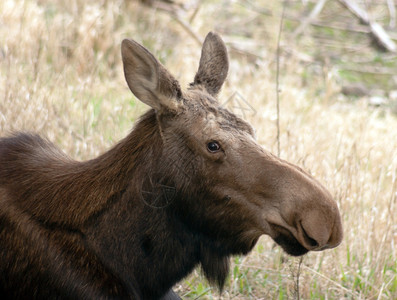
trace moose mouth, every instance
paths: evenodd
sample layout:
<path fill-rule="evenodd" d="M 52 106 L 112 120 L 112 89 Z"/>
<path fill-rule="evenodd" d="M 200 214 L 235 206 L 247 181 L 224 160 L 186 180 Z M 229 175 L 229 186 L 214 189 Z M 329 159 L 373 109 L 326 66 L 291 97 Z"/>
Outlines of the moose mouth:
<path fill-rule="evenodd" d="M 299 242 L 292 234 L 292 233 L 283 227 L 278 225 L 272 224 L 272 228 L 273 228 L 275 232 L 279 232 L 277 236 L 273 237 L 273 240 L 288 254 L 292 256 L 301 256 L 309 252 L 309 250 L 299 243 Z"/>

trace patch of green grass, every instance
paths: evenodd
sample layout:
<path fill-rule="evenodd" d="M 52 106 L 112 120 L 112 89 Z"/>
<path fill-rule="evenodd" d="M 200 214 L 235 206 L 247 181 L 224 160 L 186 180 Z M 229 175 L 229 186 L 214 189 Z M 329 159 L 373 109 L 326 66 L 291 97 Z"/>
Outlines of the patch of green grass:
<path fill-rule="evenodd" d="M 189 284 L 188 281 L 184 281 L 191 287 L 191 290 L 184 294 L 183 295 L 183 299 L 194 299 L 207 298 L 212 299 L 211 294 L 211 292 L 212 288 L 203 282 L 199 282 L 193 285 L 194 284 Z"/>

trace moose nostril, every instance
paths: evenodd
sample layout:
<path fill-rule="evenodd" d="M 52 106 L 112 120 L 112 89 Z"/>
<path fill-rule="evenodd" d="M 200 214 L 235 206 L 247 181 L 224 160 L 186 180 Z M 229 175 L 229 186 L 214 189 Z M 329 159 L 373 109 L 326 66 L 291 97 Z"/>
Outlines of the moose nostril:
<path fill-rule="evenodd" d="M 312 248 L 317 248 L 319 247 L 319 243 L 316 240 L 309 236 L 309 235 L 304 228 L 301 222 L 300 225 L 300 226 L 302 230 L 304 241 L 305 239 L 306 244 L 310 246 Z"/>

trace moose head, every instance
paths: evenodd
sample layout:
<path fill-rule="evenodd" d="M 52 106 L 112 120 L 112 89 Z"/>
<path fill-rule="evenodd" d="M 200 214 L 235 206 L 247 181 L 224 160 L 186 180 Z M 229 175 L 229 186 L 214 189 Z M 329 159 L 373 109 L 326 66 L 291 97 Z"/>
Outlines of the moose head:
<path fill-rule="evenodd" d="M 162 141 L 162 153 L 158 163 L 159 168 L 154 175 L 161 175 L 153 180 L 163 186 L 175 188 L 173 208 L 187 226 L 215 240 L 222 247 L 233 253 L 246 253 L 251 249 L 262 234 L 270 235 L 290 255 L 301 255 L 311 250 L 318 251 L 337 246 L 342 240 L 341 220 L 337 206 L 330 194 L 318 181 L 300 168 L 273 155 L 256 142 L 254 131 L 251 125 L 221 106 L 216 98 L 228 74 L 228 59 L 226 47 L 220 37 L 214 33 L 209 33 L 204 42 L 198 72 L 187 91 L 182 91 L 177 80 L 142 46 L 131 40 L 123 40 L 122 51 L 125 75 L 128 85 L 136 97 L 153 108 Z"/>

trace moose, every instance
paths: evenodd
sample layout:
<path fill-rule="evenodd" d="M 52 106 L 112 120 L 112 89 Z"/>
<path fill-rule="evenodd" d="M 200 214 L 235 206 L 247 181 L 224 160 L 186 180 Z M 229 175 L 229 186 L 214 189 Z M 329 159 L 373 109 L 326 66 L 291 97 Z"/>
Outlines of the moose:
<path fill-rule="evenodd" d="M 71 159 L 48 140 L 31 133 L 16 133 L 0 139 L 0 297 L 6 299 L 181 299 L 171 288 L 199 265 L 210 283 L 222 289 L 228 273 L 230 256 L 250 253 L 261 235 L 268 235 L 289 254 L 294 256 L 336 247 L 342 240 L 342 224 L 338 208 L 331 195 L 316 179 L 302 169 L 271 154 L 258 143 L 251 125 L 223 107 L 217 100 L 217 96 L 227 76 L 229 65 L 226 46 L 218 34 L 210 32 L 204 41 L 197 73 L 188 88 L 182 90 L 178 82 L 148 50 L 133 40 L 122 40 L 121 50 L 125 78 L 131 91 L 138 99 L 151 107 L 136 123 L 130 134 L 108 151 L 96 158 L 82 162 Z"/>

